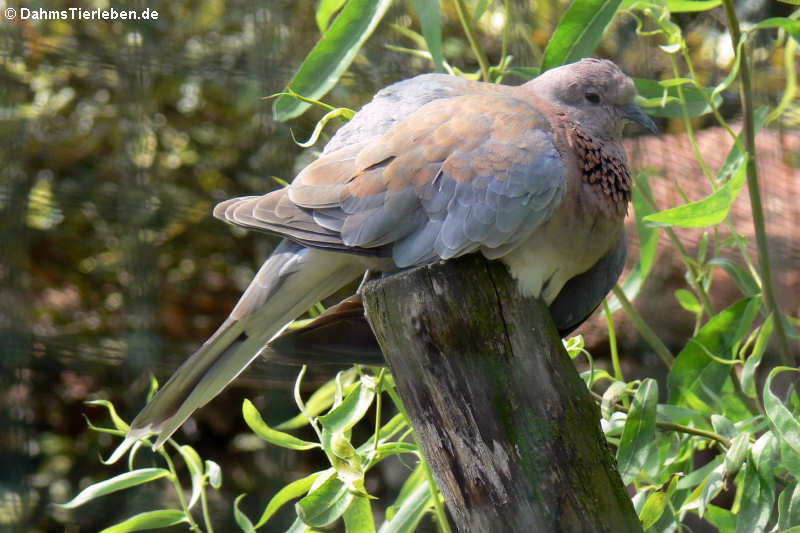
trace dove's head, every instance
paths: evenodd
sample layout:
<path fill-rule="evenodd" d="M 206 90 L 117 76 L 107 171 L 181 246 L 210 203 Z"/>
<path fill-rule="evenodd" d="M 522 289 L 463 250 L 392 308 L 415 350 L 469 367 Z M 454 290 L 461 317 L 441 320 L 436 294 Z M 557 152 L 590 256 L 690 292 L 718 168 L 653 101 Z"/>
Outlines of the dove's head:
<path fill-rule="evenodd" d="M 634 102 L 636 91 L 632 80 L 626 75 L 611 61 L 599 59 L 587 58 L 577 62 L 552 69 L 547 71 L 527 84 L 533 93 L 555 104 L 592 136 L 603 138 L 621 136 L 624 125 L 628 122 L 636 122 L 656 134 L 657 128 L 653 121 Z"/>

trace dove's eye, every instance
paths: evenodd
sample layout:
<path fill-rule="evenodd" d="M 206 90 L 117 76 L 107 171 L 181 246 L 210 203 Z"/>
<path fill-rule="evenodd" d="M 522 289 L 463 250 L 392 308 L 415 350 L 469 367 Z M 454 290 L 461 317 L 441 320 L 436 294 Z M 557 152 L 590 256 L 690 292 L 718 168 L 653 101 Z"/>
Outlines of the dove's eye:
<path fill-rule="evenodd" d="M 599 94 L 592 90 L 590 90 L 585 93 L 585 98 L 589 103 L 594 104 L 599 104 L 601 99 Z"/>

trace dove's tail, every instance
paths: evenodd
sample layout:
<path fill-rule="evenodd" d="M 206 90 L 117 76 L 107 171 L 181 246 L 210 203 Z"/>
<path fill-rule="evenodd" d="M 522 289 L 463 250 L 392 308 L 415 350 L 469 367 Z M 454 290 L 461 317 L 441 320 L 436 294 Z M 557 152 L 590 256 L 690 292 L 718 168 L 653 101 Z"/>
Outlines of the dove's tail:
<path fill-rule="evenodd" d="M 183 423 L 195 410 L 206 404 L 243 371 L 273 337 L 279 333 L 294 319 L 314 304 L 356 278 L 364 270 L 351 256 L 302 247 L 289 241 L 283 241 L 263 265 L 229 316 L 213 335 L 187 360 L 178 368 L 170 379 L 133 421 L 125 442 L 124 450 L 139 437 L 158 434 L 154 448 L 160 447 Z"/>

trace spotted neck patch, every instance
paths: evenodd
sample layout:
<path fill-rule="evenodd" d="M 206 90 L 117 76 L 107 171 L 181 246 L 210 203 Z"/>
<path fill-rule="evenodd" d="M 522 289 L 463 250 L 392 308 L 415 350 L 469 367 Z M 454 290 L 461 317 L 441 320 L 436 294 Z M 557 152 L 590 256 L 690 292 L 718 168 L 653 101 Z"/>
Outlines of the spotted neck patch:
<path fill-rule="evenodd" d="M 625 160 L 612 153 L 602 149 L 602 145 L 586 133 L 577 124 L 573 123 L 566 129 L 572 139 L 574 148 L 581 168 L 583 181 L 592 185 L 605 196 L 609 209 L 625 216 L 631 198 L 632 180 Z"/>

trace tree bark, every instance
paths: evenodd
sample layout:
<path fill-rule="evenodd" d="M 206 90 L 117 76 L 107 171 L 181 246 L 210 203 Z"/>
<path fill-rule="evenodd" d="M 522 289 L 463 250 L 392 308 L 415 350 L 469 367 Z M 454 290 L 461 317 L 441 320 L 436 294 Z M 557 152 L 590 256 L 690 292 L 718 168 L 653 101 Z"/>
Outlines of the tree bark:
<path fill-rule="evenodd" d="M 503 264 L 474 256 L 416 269 L 367 283 L 362 290 L 367 317 L 380 344 L 421 445 L 458 530 L 463 533 L 600 532 L 641 532 L 640 524 L 599 427 L 599 411 L 570 361 L 542 300 L 522 297 Z"/>

